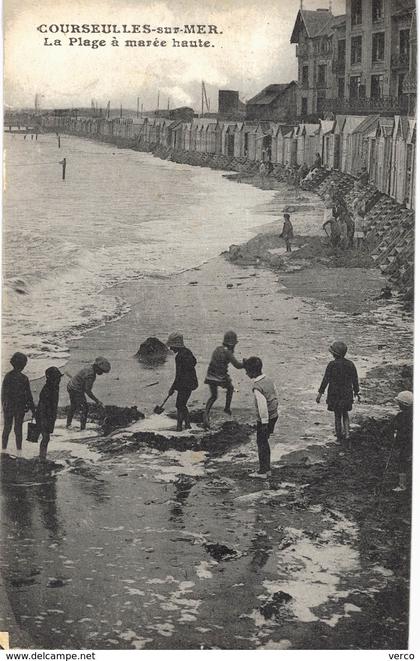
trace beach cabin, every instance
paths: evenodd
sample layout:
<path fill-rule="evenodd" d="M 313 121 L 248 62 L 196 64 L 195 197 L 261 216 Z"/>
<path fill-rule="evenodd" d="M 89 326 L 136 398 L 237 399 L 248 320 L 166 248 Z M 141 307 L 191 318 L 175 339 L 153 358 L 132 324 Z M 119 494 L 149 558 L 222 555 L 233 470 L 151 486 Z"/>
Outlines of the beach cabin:
<path fill-rule="evenodd" d="M 406 184 L 407 147 L 407 142 L 409 126 L 407 117 L 399 116 L 395 116 L 394 127 L 392 139 L 391 173 L 389 193 L 397 202 L 401 203 L 405 202 Z"/>
<path fill-rule="evenodd" d="M 375 176 L 373 182 L 381 193 L 389 194 L 390 179 L 391 173 L 392 142 L 394 118 L 379 118 L 376 134 L 376 154 L 375 163 L 376 161 Z"/>
<path fill-rule="evenodd" d="M 371 140 L 375 137 L 380 115 L 372 115 L 365 118 L 348 136 L 348 151 L 347 158 L 348 172 L 356 177 L 364 166 L 369 170 L 370 160 L 370 150 Z"/>
<path fill-rule="evenodd" d="M 244 158 L 244 141 L 245 129 L 244 131 L 245 126 L 244 122 L 237 122 L 234 137 L 234 156 L 237 158 Z"/>
<path fill-rule="evenodd" d="M 285 136 L 293 130 L 293 125 L 278 124 L 274 130 L 273 134 L 272 143 L 272 155 L 273 163 L 284 164 L 285 160 L 284 151 L 285 147 L 284 142 Z"/>
<path fill-rule="evenodd" d="M 207 125 L 205 139 L 205 151 L 210 154 L 216 154 L 216 129 L 218 124 L 217 120 L 210 120 Z"/>
<path fill-rule="evenodd" d="M 249 122 L 250 123 L 246 122 L 244 129 L 244 155 L 251 161 L 256 161 L 256 138 L 257 124 Z"/>
<path fill-rule="evenodd" d="M 190 151 L 191 131 L 191 126 L 192 128 L 191 122 L 183 122 L 182 127 L 182 149 L 186 151 Z"/>
<path fill-rule="evenodd" d="M 366 118 L 365 116 L 349 115 L 347 117 L 343 127 L 341 139 L 342 146 L 341 151 L 341 157 L 339 169 L 343 172 L 350 174 L 352 170 L 352 141 L 351 137 L 354 132 L 362 123 Z"/>
<path fill-rule="evenodd" d="M 326 161 L 328 164 L 328 168 L 332 170 L 339 170 L 341 165 L 342 143 L 342 136 L 343 130 L 346 120 L 346 116 L 342 115 L 337 115 L 332 132 L 328 135 L 327 142 L 327 147 L 328 151 L 325 155 Z"/>
<path fill-rule="evenodd" d="M 416 118 L 410 118 L 409 123 L 407 141 L 406 189 L 406 193 L 405 197 L 408 208 L 413 209 L 415 208 L 415 195 L 416 173 Z"/>
<path fill-rule="evenodd" d="M 236 123 L 234 122 L 224 122 L 222 132 L 222 154 L 229 157 L 234 157 L 234 142 Z"/>
<path fill-rule="evenodd" d="M 183 149 L 183 122 L 180 120 L 174 120 L 168 127 L 168 147 L 176 151 L 179 151 Z"/>
<path fill-rule="evenodd" d="M 295 127 L 284 136 L 284 164 L 291 166 L 296 165 L 297 161 L 297 140 L 299 127 Z"/>
<path fill-rule="evenodd" d="M 331 137 L 332 140 L 332 132 L 333 132 L 335 123 L 334 120 L 321 120 L 320 121 L 318 139 L 318 146 L 317 153 L 319 153 L 321 157 L 322 165 L 327 168 L 329 167 L 328 158 L 328 141 Z"/>
<path fill-rule="evenodd" d="M 255 136 L 256 145 L 255 154 L 255 160 L 267 162 L 271 161 L 272 151 L 272 134 L 270 125 L 270 121 L 259 121 L 256 127 Z"/>

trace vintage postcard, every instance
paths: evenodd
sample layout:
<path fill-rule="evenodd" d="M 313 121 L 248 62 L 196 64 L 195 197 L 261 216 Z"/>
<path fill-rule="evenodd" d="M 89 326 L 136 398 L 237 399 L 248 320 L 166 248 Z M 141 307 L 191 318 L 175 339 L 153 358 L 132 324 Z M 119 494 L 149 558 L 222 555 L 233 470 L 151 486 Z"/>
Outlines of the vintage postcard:
<path fill-rule="evenodd" d="M 97 650 L 410 650 L 414 633 L 409 626 L 412 492 L 414 235 L 416 155 L 417 28 L 415 0 L 42 0 L 4 0 L 4 114 L 1 522 L 1 645 L 32 650 L 82 650 L 87 658 Z"/>

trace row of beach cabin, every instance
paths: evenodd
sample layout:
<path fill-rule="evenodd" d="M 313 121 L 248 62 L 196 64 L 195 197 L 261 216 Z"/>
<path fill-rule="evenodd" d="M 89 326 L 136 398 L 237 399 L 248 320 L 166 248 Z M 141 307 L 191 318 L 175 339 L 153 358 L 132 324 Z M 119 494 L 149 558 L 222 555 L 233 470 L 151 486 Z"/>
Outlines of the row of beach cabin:
<path fill-rule="evenodd" d="M 310 168 L 320 153 L 323 167 L 357 176 L 363 167 L 368 169 L 370 182 L 382 192 L 410 208 L 414 208 L 415 196 L 415 165 L 416 119 L 399 116 L 395 117 L 339 115 L 333 120 L 321 120 L 317 123 L 302 123 L 294 126 L 268 121 L 240 122 L 219 120 L 215 118 L 196 118 L 191 121 L 173 120 L 162 118 L 144 118 L 140 119 L 122 118 L 108 119 L 87 117 L 55 116 L 44 116 L 44 126 L 48 129 L 107 139 L 146 149 L 159 148 L 176 151 L 197 152 L 253 161 L 269 161 L 274 164 L 297 166 L 306 163 Z"/>

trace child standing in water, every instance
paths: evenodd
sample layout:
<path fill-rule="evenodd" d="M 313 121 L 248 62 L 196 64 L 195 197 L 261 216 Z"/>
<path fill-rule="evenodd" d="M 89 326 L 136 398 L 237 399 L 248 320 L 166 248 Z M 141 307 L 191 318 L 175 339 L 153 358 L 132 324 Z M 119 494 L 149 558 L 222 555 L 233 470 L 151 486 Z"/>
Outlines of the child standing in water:
<path fill-rule="evenodd" d="M 185 347 L 182 334 L 174 332 L 170 335 L 168 339 L 167 345 L 176 355 L 175 359 L 176 369 L 175 379 L 168 393 L 170 395 L 177 391 L 176 407 L 177 409 L 177 431 L 182 431 L 182 424 L 185 423 L 185 429 L 191 429 L 189 412 L 187 404 L 193 390 L 197 389 L 198 383 L 195 367 L 197 363 L 195 356 L 189 349 Z"/>
<path fill-rule="evenodd" d="M 45 460 L 47 454 L 48 444 L 50 440 L 50 436 L 53 432 L 57 416 L 57 411 L 59 396 L 59 387 L 62 374 L 58 368 L 54 367 L 50 367 L 45 371 L 46 382 L 40 393 L 39 401 L 36 413 L 36 421 L 42 435 L 39 456 L 41 460 Z"/>
<path fill-rule="evenodd" d="M 210 387 L 210 397 L 207 401 L 203 418 L 204 425 L 206 429 L 210 429 L 210 424 L 209 417 L 211 409 L 217 399 L 219 386 L 226 389 L 226 401 L 224 411 L 231 416 L 231 405 L 234 389 L 228 370 L 229 363 L 238 369 L 244 369 L 244 361 L 238 361 L 234 355 L 234 350 L 238 340 L 236 333 L 233 331 L 227 331 L 224 336 L 222 345 L 217 347 L 213 352 L 206 376 L 205 383 Z"/>
<path fill-rule="evenodd" d="M 344 342 L 336 341 L 330 346 L 329 350 L 335 359 L 328 364 L 315 402 L 319 403 L 326 388 L 328 385 L 327 402 L 328 411 L 334 411 L 335 417 L 335 430 L 337 439 L 347 441 L 350 450 L 349 432 L 350 433 L 349 413 L 352 409 L 354 394 L 360 402 L 358 375 L 356 368 L 352 361 L 345 358 L 347 351 L 347 346 Z"/>
<path fill-rule="evenodd" d="M 273 432 L 278 418 L 278 397 L 276 387 L 272 380 L 263 374 L 261 358 L 254 356 L 244 361 L 246 374 L 249 378 L 253 380 L 253 390 L 255 401 L 257 420 L 257 442 L 259 461 L 259 471 L 250 474 L 250 477 L 265 479 L 271 475 L 271 467 L 270 463 L 271 457 L 269 438 Z"/>
<path fill-rule="evenodd" d="M 13 369 L 5 375 L 2 385 L 1 396 L 4 419 L 4 425 L 2 437 L 2 450 L 7 448 L 9 436 L 14 422 L 16 447 L 19 452 L 22 447 L 22 427 L 25 414 L 30 409 L 35 418 L 35 407 L 28 377 L 22 373 L 26 365 L 28 360 L 26 355 L 20 352 L 15 352 L 10 360 Z"/>

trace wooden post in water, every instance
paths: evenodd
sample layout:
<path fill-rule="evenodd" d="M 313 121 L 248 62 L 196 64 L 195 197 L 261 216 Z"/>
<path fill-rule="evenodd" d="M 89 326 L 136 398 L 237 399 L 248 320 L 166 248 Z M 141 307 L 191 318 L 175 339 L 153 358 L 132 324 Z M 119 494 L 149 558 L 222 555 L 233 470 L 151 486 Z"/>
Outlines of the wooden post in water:
<path fill-rule="evenodd" d="M 66 170 L 66 158 L 63 158 L 63 160 L 59 162 L 62 166 L 62 178 L 63 182 L 65 180 Z"/>
<path fill-rule="evenodd" d="M 58 147 L 60 150 L 61 146 L 61 139 L 59 134 L 57 133 L 56 132 L 58 143 Z"/>

